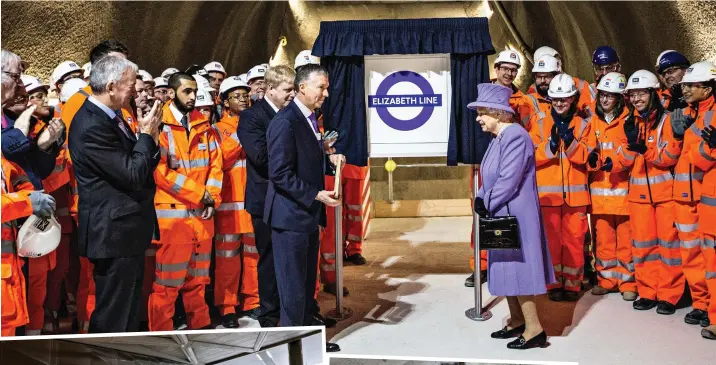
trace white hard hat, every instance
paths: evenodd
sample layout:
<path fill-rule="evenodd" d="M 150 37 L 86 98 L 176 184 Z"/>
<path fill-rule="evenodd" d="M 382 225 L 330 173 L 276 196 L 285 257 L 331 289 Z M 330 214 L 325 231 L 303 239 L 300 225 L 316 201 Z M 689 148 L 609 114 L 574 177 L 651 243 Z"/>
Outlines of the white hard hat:
<path fill-rule="evenodd" d="M 58 247 L 61 237 L 61 227 L 54 216 L 48 219 L 42 219 L 33 214 L 27 219 L 18 232 L 17 240 L 18 256 L 33 258 L 44 256 L 52 252 Z"/>
<path fill-rule="evenodd" d="M 83 77 L 85 78 L 89 78 L 91 70 L 91 64 L 89 61 L 82 66 L 83 71 L 84 69 L 84 73 Z"/>
<path fill-rule="evenodd" d="M 60 93 L 59 97 L 61 102 L 68 102 L 69 98 L 80 90 L 84 88 L 88 85 L 84 80 L 75 78 L 67 81 L 64 85 Z"/>
<path fill-rule="evenodd" d="M 692 64 L 686 71 L 680 83 L 705 82 L 710 81 L 716 79 L 716 65 L 707 61 L 703 61 Z"/>
<path fill-rule="evenodd" d="M 651 72 L 647 70 L 638 70 L 629 77 L 625 91 L 639 89 L 658 88 L 660 84 L 656 76 Z"/>
<path fill-rule="evenodd" d="M 499 53 L 497 59 L 495 60 L 494 65 L 497 65 L 501 63 L 510 63 L 514 64 L 518 66 L 518 68 L 521 67 L 521 62 L 519 54 L 517 52 L 510 50 L 506 50 Z"/>
<path fill-rule="evenodd" d="M 161 77 L 167 78 L 167 79 L 172 75 L 179 72 L 180 71 L 176 68 L 167 68 L 161 73 Z"/>
<path fill-rule="evenodd" d="M 192 75 L 192 77 L 196 80 L 197 84 L 199 90 L 216 91 L 216 89 L 212 88 L 208 80 L 202 76 L 198 75 Z"/>
<path fill-rule="evenodd" d="M 246 82 L 239 77 L 241 76 L 232 76 L 225 79 L 220 85 L 219 91 L 222 95 L 228 91 L 238 88 L 250 89 Z"/>
<path fill-rule="evenodd" d="M 45 88 L 46 92 L 50 85 L 43 84 L 39 78 L 30 75 L 22 74 L 21 79 L 28 94 L 32 93 L 35 90 L 39 88 Z"/>
<path fill-rule="evenodd" d="M 549 98 L 563 98 L 572 96 L 576 94 L 577 92 L 576 84 L 571 76 L 564 73 L 561 73 L 553 78 L 549 85 L 548 94 Z"/>
<path fill-rule="evenodd" d="M 138 78 L 141 78 L 142 81 L 147 82 L 154 82 L 152 75 L 147 72 L 148 71 L 143 70 L 139 70 L 137 74 Z"/>
<path fill-rule="evenodd" d="M 247 76 L 247 74 L 245 73 L 240 75 L 237 77 L 246 83 L 248 83 Z"/>
<path fill-rule="evenodd" d="M 534 51 L 533 58 L 536 60 L 540 59 L 545 55 L 551 56 L 556 58 L 556 56 L 560 54 L 553 48 L 546 46 L 542 46 Z"/>
<path fill-rule="evenodd" d="M 602 77 L 597 87 L 597 91 L 598 90 L 610 93 L 621 94 L 625 91 L 626 85 L 626 76 L 620 73 L 616 72 L 611 72 Z"/>
<path fill-rule="evenodd" d="M 85 71 L 74 62 L 72 61 L 64 61 L 57 66 L 52 73 L 51 80 L 53 84 L 57 84 L 64 76 L 70 73 L 78 71 Z"/>
<path fill-rule="evenodd" d="M 205 65 L 204 68 L 207 72 L 217 72 L 222 73 L 225 77 L 227 73 L 225 69 L 222 64 L 216 61 L 214 61 Z"/>
<path fill-rule="evenodd" d="M 558 60 L 554 56 L 548 55 L 543 55 L 539 58 L 536 58 L 536 61 L 532 70 L 533 74 L 534 73 L 559 72 L 560 69 Z"/>
<path fill-rule="evenodd" d="M 268 68 L 269 67 L 264 67 L 264 65 L 257 65 L 250 69 L 246 75 L 247 75 L 247 82 L 251 82 L 253 79 L 266 77 L 265 76 L 266 72 Z"/>
<path fill-rule="evenodd" d="M 295 69 L 302 66 L 309 64 L 314 64 L 319 65 L 321 60 L 317 57 L 311 54 L 311 50 L 304 50 L 299 53 L 295 59 L 294 68 Z"/>
<path fill-rule="evenodd" d="M 214 105 L 214 101 L 209 92 L 209 90 L 203 89 L 199 89 L 196 95 L 195 107 L 209 106 L 213 106 Z"/>
<path fill-rule="evenodd" d="M 153 79 L 154 84 L 154 88 L 156 89 L 164 87 L 169 87 L 167 79 L 163 77 L 157 77 Z"/>

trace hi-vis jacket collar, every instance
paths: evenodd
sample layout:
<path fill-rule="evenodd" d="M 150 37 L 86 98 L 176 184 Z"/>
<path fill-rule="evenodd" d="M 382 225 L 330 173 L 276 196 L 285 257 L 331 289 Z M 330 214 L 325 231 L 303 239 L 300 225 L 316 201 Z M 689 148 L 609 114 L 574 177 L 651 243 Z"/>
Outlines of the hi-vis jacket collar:
<path fill-rule="evenodd" d="M 200 112 L 196 109 L 194 109 L 189 113 L 187 114 L 189 121 L 189 125 L 190 129 L 194 129 L 203 124 L 209 124 L 208 119 Z M 176 120 L 170 108 L 171 102 L 165 104 L 164 108 L 163 113 L 164 124 L 169 125 L 177 126 L 183 128 L 183 126 L 179 120 Z"/>

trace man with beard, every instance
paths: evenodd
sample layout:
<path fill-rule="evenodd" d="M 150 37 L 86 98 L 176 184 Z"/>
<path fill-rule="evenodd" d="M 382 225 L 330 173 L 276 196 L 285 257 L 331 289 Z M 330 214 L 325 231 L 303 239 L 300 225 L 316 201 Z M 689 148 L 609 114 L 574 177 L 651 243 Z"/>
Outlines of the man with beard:
<path fill-rule="evenodd" d="M 662 104 L 666 110 L 671 111 L 678 109 L 684 108 L 688 105 L 682 98 L 683 95 L 680 83 L 686 72 L 690 64 L 689 60 L 682 54 L 673 50 L 668 50 L 661 53 L 657 59 L 656 66 L 656 73 L 659 79 L 661 87 L 658 91 L 660 98 Z"/>
<path fill-rule="evenodd" d="M 163 107 L 164 126 L 159 137 L 161 158 L 154 175 L 157 186 L 155 204 L 161 239 L 157 242 L 155 280 L 149 300 L 149 330 L 154 331 L 170 331 L 174 329 L 172 321 L 178 296 L 181 292 L 190 330 L 206 328 L 210 325 L 209 309 L 204 298 L 205 288 L 210 281 L 209 273 L 214 225 L 213 217 L 217 206 L 221 203 L 221 195 L 223 175 L 222 166 L 222 154 L 218 144 L 216 133 L 205 116 L 194 108 L 198 89 L 195 79 L 186 73 L 179 72 L 170 76 L 169 83 L 175 94 L 174 100 Z"/>
<path fill-rule="evenodd" d="M 548 95 L 549 84 L 552 80 L 559 72 L 559 61 L 555 56 L 545 55 L 536 60 L 532 71 L 534 82 L 534 92 L 527 96 L 535 98 L 539 109 L 537 112 L 546 114 L 550 112 L 551 108 L 551 100 Z"/>

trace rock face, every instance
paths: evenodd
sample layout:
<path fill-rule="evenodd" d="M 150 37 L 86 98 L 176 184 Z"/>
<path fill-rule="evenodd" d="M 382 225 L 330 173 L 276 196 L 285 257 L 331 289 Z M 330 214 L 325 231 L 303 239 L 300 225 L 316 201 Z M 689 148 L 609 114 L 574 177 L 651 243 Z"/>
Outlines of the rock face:
<path fill-rule="evenodd" d="M 268 61 L 275 53 L 278 61 L 291 63 L 298 52 L 311 47 L 322 20 L 487 16 L 489 9 L 484 2 L 337 2 L 317 1 L 305 2 L 293 0 L 285 2 L 2 2 L 2 44 L 31 63 L 28 73 L 47 79 L 55 65 L 64 60 L 73 60 L 81 64 L 88 61 L 89 49 L 102 39 L 115 38 L 127 44 L 131 53 L 130 58 L 156 77 L 168 66 L 184 69 L 193 63 L 202 65 L 211 61 L 220 61 L 231 75 L 244 73 L 254 65 Z M 533 49 L 547 44 L 562 52 L 567 73 L 592 81 L 591 53 L 598 45 L 609 44 L 620 52 L 624 72 L 629 73 L 642 68 L 653 70 L 656 57 L 662 50 L 675 49 L 684 53 L 694 62 L 706 59 L 716 60 L 716 42 L 712 39 L 716 28 L 716 2 L 507 2 L 501 3 L 527 46 Z M 396 199 L 429 199 L 468 198 L 470 169 L 468 168 L 399 168 L 395 174 Z M 500 51 L 509 43 L 518 46 L 496 10 L 490 17 L 490 30 L 495 48 Z M 373 168 L 373 197 L 380 199 L 387 197 L 387 173 Z M 531 65 L 527 58 L 516 83 L 524 89 L 531 83 Z M 286 35 L 288 43 L 277 54 L 278 40 Z M 372 165 L 382 165 L 385 161 L 381 159 Z M 436 163 L 435 158 L 423 162 Z"/>

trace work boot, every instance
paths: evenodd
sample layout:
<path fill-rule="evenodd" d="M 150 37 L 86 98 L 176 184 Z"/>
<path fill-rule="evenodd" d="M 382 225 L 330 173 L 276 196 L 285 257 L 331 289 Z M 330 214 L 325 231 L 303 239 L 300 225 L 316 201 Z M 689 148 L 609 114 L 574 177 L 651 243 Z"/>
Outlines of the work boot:
<path fill-rule="evenodd" d="M 675 306 L 665 301 L 659 301 L 657 307 L 657 313 L 664 315 L 669 315 L 674 314 L 676 310 Z"/>
<path fill-rule="evenodd" d="M 579 292 L 571 291 L 565 291 L 564 294 L 564 300 L 570 302 L 576 302 L 579 298 Z"/>
<path fill-rule="evenodd" d="M 708 327 L 710 325 L 710 321 L 708 317 L 705 317 L 704 319 L 703 317 L 700 323 L 700 326 L 703 327 Z"/>
<path fill-rule="evenodd" d="M 239 328 L 239 326 L 238 317 L 236 313 L 228 313 L 230 314 L 223 315 L 221 319 L 222 321 L 222 326 L 225 328 Z"/>
<path fill-rule="evenodd" d="M 355 265 L 363 265 L 367 263 L 366 259 L 359 253 L 345 257 L 347 258 L 345 259 L 351 262 Z"/>
<path fill-rule="evenodd" d="M 260 313 L 260 307 L 257 307 L 250 310 L 244 311 L 241 313 L 241 317 L 248 317 L 257 321 Z"/>
<path fill-rule="evenodd" d="M 637 310 L 650 310 L 656 306 L 657 304 L 656 300 L 653 300 L 645 298 L 641 298 L 633 302 L 633 308 Z"/>
<path fill-rule="evenodd" d="M 686 315 L 684 319 L 685 323 L 693 325 L 699 325 L 704 318 L 708 319 L 708 315 L 706 311 L 702 310 L 694 309 L 694 310 L 690 312 Z"/>
<path fill-rule="evenodd" d="M 605 295 L 613 291 L 610 290 L 602 287 L 600 286 L 595 286 L 591 289 L 591 293 L 594 295 L 599 295 L 597 296 Z"/>
<path fill-rule="evenodd" d="M 711 340 L 716 340 L 716 326 L 709 326 L 709 327 L 702 329 L 701 334 L 702 337 Z"/>
<path fill-rule="evenodd" d="M 474 273 L 465 279 L 465 284 L 463 284 L 467 287 L 474 287 L 475 285 L 474 277 Z M 485 283 L 487 280 L 487 271 L 480 271 L 480 279 L 481 283 Z"/>
<path fill-rule="evenodd" d="M 327 293 L 331 294 L 335 296 L 337 295 L 337 284 L 335 283 L 326 283 L 328 284 L 324 284 L 324 286 L 323 291 Z M 343 297 L 347 297 L 349 294 L 348 288 L 344 287 L 343 290 Z"/>
<path fill-rule="evenodd" d="M 628 301 L 634 301 L 637 299 L 638 295 L 636 292 L 631 291 L 627 291 L 622 293 L 623 300 Z"/>
<path fill-rule="evenodd" d="M 558 302 L 563 301 L 564 297 L 564 293 L 563 289 L 559 288 L 560 289 L 553 289 L 548 291 L 548 298 L 552 301 Z"/>

